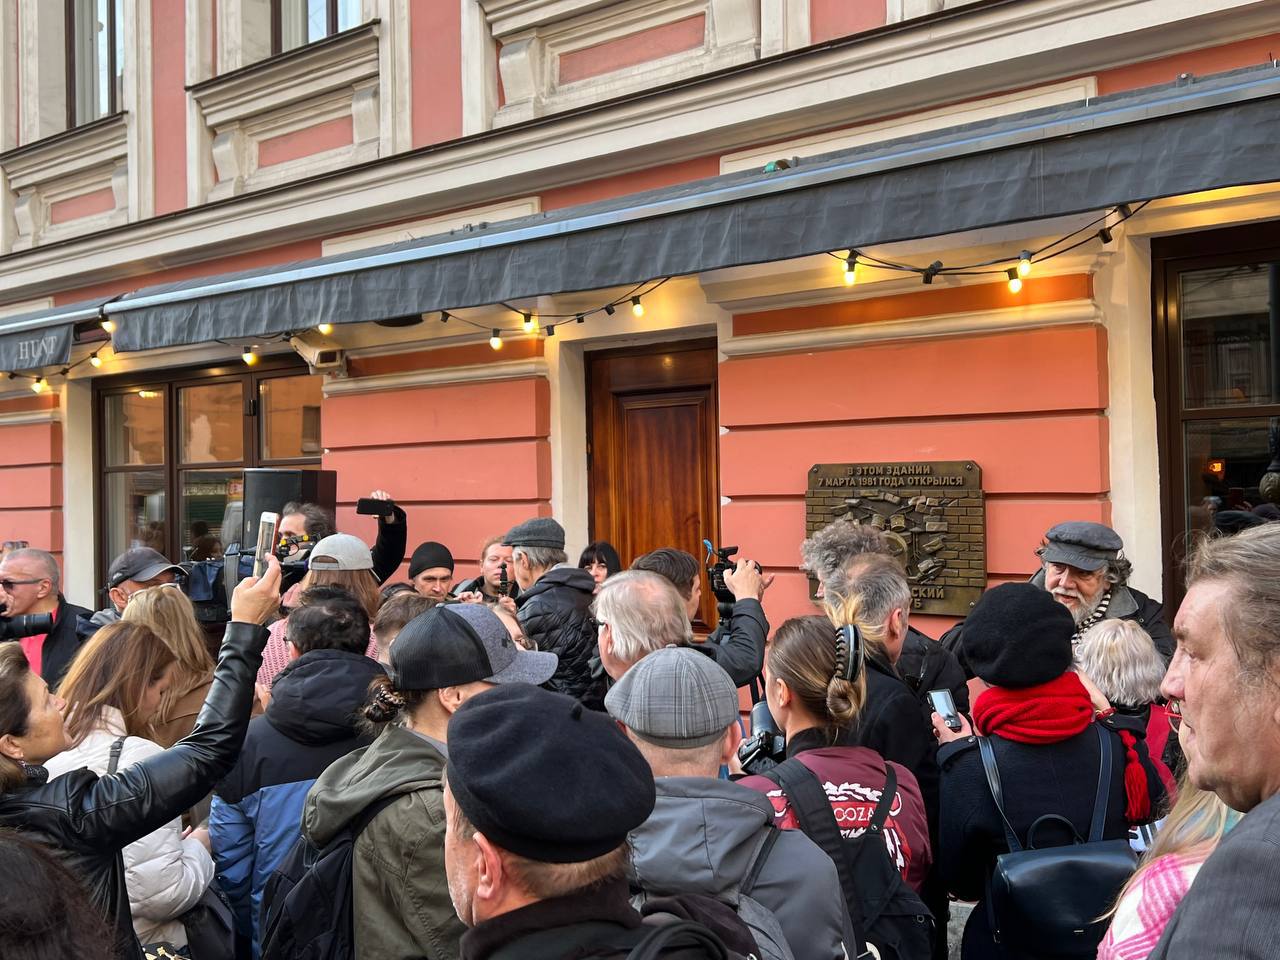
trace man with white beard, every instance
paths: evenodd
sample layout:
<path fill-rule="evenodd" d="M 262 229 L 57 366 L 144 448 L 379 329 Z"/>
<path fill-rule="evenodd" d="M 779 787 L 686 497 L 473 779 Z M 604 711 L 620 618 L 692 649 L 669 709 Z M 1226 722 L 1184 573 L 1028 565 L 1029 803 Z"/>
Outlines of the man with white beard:
<path fill-rule="evenodd" d="M 1054 526 L 1045 534 L 1044 543 L 1035 551 L 1043 566 L 1031 581 L 1046 589 L 1071 612 L 1077 626 L 1073 644 L 1094 624 L 1105 619 L 1133 620 L 1147 631 L 1167 662 L 1174 652 L 1174 640 L 1163 616 L 1162 604 L 1128 585 L 1131 564 L 1123 555 L 1123 542 L 1113 529 L 1100 523 L 1081 521 L 1069 521 Z M 965 664 L 961 637 L 964 625 L 963 620 L 944 635 L 941 642 Z"/>

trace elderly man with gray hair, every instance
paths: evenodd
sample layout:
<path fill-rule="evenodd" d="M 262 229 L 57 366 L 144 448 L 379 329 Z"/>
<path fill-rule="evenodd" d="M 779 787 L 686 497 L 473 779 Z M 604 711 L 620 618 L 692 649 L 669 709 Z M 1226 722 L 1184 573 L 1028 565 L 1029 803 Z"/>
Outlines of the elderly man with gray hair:
<path fill-rule="evenodd" d="M 632 570 L 615 574 L 602 584 L 594 604 L 594 614 L 598 629 L 598 647 L 601 664 L 611 679 L 617 681 L 636 663 L 649 654 L 668 647 L 689 646 L 692 642 L 692 630 L 683 599 L 669 581 L 655 573 Z"/>
<path fill-rule="evenodd" d="M 1246 814 L 1204 863 L 1150 956 L 1150 960 L 1189 960 L 1210 957 L 1255 960 L 1275 957 L 1280 934 L 1280 714 L 1280 554 L 1280 525 L 1268 524 L 1201 543 L 1188 560 L 1186 594 L 1173 624 L 1176 648 L 1161 688 L 1179 720 L 1189 779 L 1195 787 L 1214 792 L 1228 807 Z"/>
<path fill-rule="evenodd" d="M 62 594 L 59 567 L 53 555 L 43 550 L 32 548 L 20 548 L 6 554 L 0 564 L 0 616 L 15 617 L 33 614 L 53 614 L 53 630 L 20 637 L 20 643 L 33 672 L 41 676 L 52 690 L 56 688 L 71 661 L 79 650 L 82 640 L 77 634 L 77 621 L 81 616 L 88 617 L 93 612 L 69 603 Z"/>

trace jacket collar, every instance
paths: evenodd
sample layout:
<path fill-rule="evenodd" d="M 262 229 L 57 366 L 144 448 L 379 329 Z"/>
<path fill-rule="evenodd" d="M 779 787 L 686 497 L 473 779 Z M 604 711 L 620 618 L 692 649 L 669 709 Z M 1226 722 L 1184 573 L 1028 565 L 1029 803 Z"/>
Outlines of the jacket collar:
<path fill-rule="evenodd" d="M 589 945 L 621 930 L 631 930 L 641 926 L 640 916 L 630 904 L 626 879 L 619 878 L 558 898 L 540 901 L 480 923 L 466 932 L 460 940 L 460 960 L 484 960 L 488 958 L 508 957 L 529 960 L 575 955 L 573 948 Z"/>
<path fill-rule="evenodd" d="M 788 759 L 801 752 L 808 750 L 829 748 L 834 745 L 831 731 L 820 727 L 815 727 L 798 732 L 786 741 L 786 755 Z"/>

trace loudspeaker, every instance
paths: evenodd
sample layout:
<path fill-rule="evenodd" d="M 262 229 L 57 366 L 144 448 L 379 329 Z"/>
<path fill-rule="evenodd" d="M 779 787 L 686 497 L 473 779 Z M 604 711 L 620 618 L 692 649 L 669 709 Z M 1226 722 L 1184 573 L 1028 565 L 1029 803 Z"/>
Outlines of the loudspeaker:
<path fill-rule="evenodd" d="M 256 543 L 259 518 L 262 512 L 282 513 L 283 506 L 292 501 L 315 503 L 333 514 L 336 506 L 336 472 L 331 470 L 251 468 L 244 470 L 244 511 L 242 520 L 241 543 L 251 546 Z"/>

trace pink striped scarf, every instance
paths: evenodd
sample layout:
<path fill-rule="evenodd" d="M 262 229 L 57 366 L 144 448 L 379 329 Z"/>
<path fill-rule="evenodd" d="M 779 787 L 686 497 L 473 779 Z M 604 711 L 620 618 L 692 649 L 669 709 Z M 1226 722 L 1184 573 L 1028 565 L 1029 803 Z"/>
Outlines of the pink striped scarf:
<path fill-rule="evenodd" d="M 1205 850 L 1191 855 L 1171 854 L 1157 858 L 1144 868 L 1120 902 L 1111 925 L 1098 950 L 1097 960 L 1145 960 L 1158 942 L 1178 905 L 1189 889 L 1209 852 Z"/>

